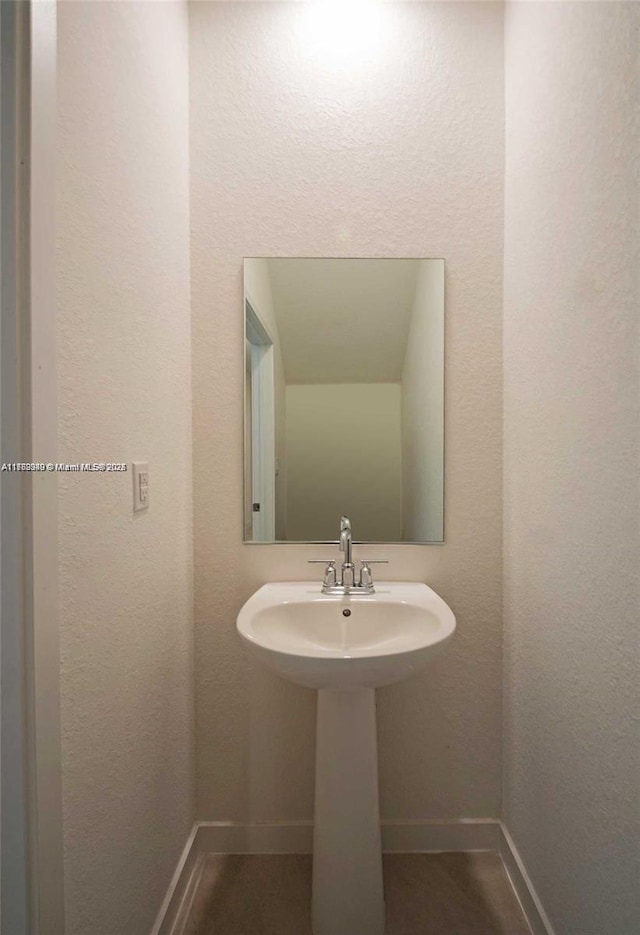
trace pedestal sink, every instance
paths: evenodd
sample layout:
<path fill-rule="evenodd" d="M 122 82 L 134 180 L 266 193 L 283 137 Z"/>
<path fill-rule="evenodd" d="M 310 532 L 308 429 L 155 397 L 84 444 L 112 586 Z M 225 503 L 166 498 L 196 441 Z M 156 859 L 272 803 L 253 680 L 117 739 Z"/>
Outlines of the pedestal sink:
<path fill-rule="evenodd" d="M 284 678 L 318 691 L 313 871 L 312 922 L 314 935 L 383 935 L 385 922 L 378 792 L 375 688 L 402 680 L 419 670 L 445 646 L 455 631 L 455 617 L 446 603 L 424 583 L 400 582 L 376 584 L 375 594 L 323 595 L 317 582 L 287 582 L 265 584 L 245 603 L 237 619 L 237 630 L 251 653 Z"/>

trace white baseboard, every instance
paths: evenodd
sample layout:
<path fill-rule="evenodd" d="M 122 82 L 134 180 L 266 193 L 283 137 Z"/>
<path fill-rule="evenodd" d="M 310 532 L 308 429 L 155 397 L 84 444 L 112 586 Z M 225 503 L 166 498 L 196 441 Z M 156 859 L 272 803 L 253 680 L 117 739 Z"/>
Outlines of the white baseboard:
<path fill-rule="evenodd" d="M 500 833 L 499 822 L 494 819 L 463 819 L 435 821 L 381 821 L 383 848 L 384 852 L 428 852 L 449 851 L 498 850 L 500 846 Z M 200 822 L 198 834 L 200 852 L 231 854 L 308 854 L 312 853 L 313 825 L 311 821 L 260 823 L 248 825 L 225 822 Z"/>
<path fill-rule="evenodd" d="M 198 823 L 195 823 L 185 845 L 166 894 L 152 929 L 151 935 L 182 935 L 183 931 L 200 878 L 203 866 L 203 858 L 198 839 Z"/>
<path fill-rule="evenodd" d="M 533 935 L 555 935 L 553 928 L 546 914 L 512 838 L 503 822 L 500 822 L 500 845 L 499 849 L 505 868 L 513 889 L 517 896 L 524 914 L 532 930 Z"/>
<path fill-rule="evenodd" d="M 312 852 L 313 824 L 309 821 L 264 822 L 251 824 L 243 824 L 231 822 L 204 822 L 199 823 L 198 836 L 202 852 L 220 854 L 307 854 Z"/>
<path fill-rule="evenodd" d="M 389 853 L 413 853 L 472 851 L 498 851 L 500 836 L 499 823 L 497 819 L 462 819 L 421 821 L 414 820 L 381 821 L 383 851 Z"/>
<path fill-rule="evenodd" d="M 308 854 L 312 853 L 313 825 L 310 821 L 266 822 L 247 825 L 231 822 L 197 822 L 194 826 L 182 854 L 152 931 L 150 935 L 181 935 L 199 882 L 205 854 Z M 555 935 L 506 827 L 498 819 L 459 819 L 428 821 L 382 821 L 383 851 L 390 853 L 466 851 L 495 851 L 501 854 L 509 878 L 534 935 Z"/>

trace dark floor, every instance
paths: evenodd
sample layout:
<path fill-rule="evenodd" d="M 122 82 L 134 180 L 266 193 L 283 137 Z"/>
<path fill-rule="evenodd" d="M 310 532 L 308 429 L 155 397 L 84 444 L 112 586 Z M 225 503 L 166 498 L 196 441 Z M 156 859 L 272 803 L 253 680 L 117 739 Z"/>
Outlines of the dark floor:
<path fill-rule="evenodd" d="M 384 871 L 387 920 L 385 935 L 531 935 L 498 854 L 489 852 L 426 854 L 388 854 L 384 856 Z M 202 875 L 183 935 L 312 935 L 310 920 L 311 886 L 311 857 L 306 855 L 276 855 L 238 856 L 206 855 Z"/>

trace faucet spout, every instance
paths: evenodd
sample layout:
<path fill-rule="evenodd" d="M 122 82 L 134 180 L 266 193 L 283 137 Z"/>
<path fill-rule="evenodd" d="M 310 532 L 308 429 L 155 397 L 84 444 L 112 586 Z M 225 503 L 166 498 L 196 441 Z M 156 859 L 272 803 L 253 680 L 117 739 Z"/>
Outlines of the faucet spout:
<path fill-rule="evenodd" d="M 344 565 L 352 565 L 352 537 L 350 520 L 345 516 L 341 516 L 340 523 L 340 531 L 339 550 L 345 553 Z"/>

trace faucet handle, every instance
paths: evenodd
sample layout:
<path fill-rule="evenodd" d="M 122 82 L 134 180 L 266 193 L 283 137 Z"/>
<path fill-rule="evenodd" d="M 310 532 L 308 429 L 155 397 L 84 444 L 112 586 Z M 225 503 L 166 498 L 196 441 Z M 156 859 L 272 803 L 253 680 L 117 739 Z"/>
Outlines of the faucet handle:
<path fill-rule="evenodd" d="M 336 565 L 335 560 L 319 559 L 317 560 L 307 560 L 308 563 L 313 564 L 325 564 L 325 569 L 323 583 L 323 587 L 332 587 L 336 585 L 337 578 Z"/>
<path fill-rule="evenodd" d="M 365 587 L 373 587 L 373 577 L 371 572 L 370 565 L 375 564 L 388 564 L 388 560 L 365 560 L 367 559 L 361 561 L 361 566 L 359 582 L 360 586 Z"/>

